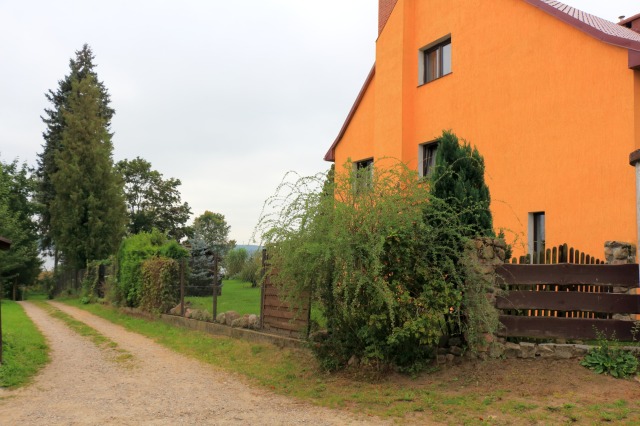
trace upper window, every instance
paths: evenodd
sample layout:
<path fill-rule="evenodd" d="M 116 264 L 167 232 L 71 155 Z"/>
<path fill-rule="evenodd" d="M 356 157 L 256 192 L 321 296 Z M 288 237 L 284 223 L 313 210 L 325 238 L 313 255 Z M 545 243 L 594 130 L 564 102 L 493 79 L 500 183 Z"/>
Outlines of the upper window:
<path fill-rule="evenodd" d="M 432 143 L 424 144 L 419 146 L 419 173 L 421 177 L 428 177 L 432 173 L 435 166 L 436 161 L 437 149 L 438 145 L 436 141 Z"/>
<path fill-rule="evenodd" d="M 421 62 L 420 60 L 421 69 L 420 84 L 424 84 L 451 73 L 451 59 L 452 55 L 451 48 L 451 38 L 449 37 L 442 41 L 428 46 L 420 51 L 421 55 Z"/>

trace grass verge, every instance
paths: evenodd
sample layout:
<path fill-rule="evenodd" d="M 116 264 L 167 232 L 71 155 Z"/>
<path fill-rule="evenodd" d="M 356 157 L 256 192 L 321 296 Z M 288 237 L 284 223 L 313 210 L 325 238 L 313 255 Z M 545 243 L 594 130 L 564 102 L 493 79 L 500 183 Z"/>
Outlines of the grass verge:
<path fill-rule="evenodd" d="M 2 300 L 2 308 L 3 363 L 0 367 L 0 387 L 13 388 L 29 383 L 32 378 L 49 360 L 49 349 L 44 337 L 26 314 L 20 305 L 12 301 Z"/>
<path fill-rule="evenodd" d="M 505 383 L 505 389 L 489 391 L 477 386 L 472 378 L 466 377 L 455 370 L 439 372 L 435 378 L 425 375 L 413 379 L 403 376 L 393 376 L 380 381 L 373 381 L 345 374 L 328 374 L 320 370 L 311 354 L 303 350 L 279 349 L 270 345 L 259 345 L 239 340 L 212 336 L 201 332 L 173 327 L 162 322 L 130 317 L 110 307 L 99 305 L 82 305 L 76 300 L 67 300 L 68 304 L 79 307 L 131 330 L 151 338 L 170 349 L 248 378 L 252 382 L 281 394 L 306 400 L 322 406 L 347 409 L 358 414 L 393 418 L 402 423 L 418 424 L 431 423 L 476 425 L 495 424 L 561 424 L 579 421 L 594 424 L 613 421 L 631 425 L 640 420 L 640 401 L 619 401 L 615 404 L 599 405 L 568 392 L 569 395 L 547 395 L 537 398 L 509 388 L 509 383 Z M 602 379 L 594 375 L 594 380 Z"/>

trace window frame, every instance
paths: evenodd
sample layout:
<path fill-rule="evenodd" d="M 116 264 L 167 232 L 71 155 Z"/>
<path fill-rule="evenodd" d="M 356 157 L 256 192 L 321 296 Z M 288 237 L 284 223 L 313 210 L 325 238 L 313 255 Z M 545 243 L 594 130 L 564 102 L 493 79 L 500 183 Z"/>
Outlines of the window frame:
<path fill-rule="evenodd" d="M 450 34 L 424 47 L 419 50 L 419 85 L 423 85 L 439 79 L 452 73 L 452 39 Z M 436 74 L 432 78 L 429 74 L 430 68 L 430 57 L 434 52 L 437 63 L 435 68 Z M 444 48 L 449 45 L 448 66 L 448 70 L 445 74 L 444 55 Z"/>
<path fill-rule="evenodd" d="M 365 169 L 368 171 L 368 175 L 366 175 L 366 180 L 356 182 L 357 184 L 354 189 L 359 192 L 365 189 L 371 188 L 373 180 L 374 158 L 370 157 L 365 159 L 360 160 L 353 163 L 354 171 L 357 177 L 363 174 L 359 171 Z"/>
<path fill-rule="evenodd" d="M 429 178 L 433 171 L 435 167 L 438 148 L 438 141 L 432 141 L 419 145 L 419 151 L 418 155 L 419 163 L 419 170 L 418 170 L 420 178 Z M 428 164 L 427 165 L 427 160 L 430 160 Z"/>

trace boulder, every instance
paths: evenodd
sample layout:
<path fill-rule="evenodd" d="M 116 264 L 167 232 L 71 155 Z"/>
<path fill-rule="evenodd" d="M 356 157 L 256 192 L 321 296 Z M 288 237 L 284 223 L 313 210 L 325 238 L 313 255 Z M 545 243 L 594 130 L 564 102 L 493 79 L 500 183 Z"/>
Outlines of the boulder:
<path fill-rule="evenodd" d="M 521 342 L 519 346 L 520 346 L 520 357 L 523 358 L 535 358 L 536 354 L 536 345 L 532 343 L 525 342 Z"/>
<path fill-rule="evenodd" d="M 240 318 L 240 316 L 237 312 L 233 311 L 227 311 L 225 317 L 225 324 L 231 326 L 236 319 Z"/>
<path fill-rule="evenodd" d="M 231 326 L 235 328 L 247 328 L 248 326 L 248 317 L 243 316 L 238 318 L 237 318 L 232 321 Z"/>

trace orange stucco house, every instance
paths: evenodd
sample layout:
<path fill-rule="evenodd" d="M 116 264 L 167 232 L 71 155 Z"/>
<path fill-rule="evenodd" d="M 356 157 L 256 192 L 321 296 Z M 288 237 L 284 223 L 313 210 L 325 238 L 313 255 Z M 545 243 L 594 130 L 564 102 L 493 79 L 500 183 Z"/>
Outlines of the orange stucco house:
<path fill-rule="evenodd" d="M 476 146 L 485 159 L 487 183 L 490 187 L 495 228 L 505 228 L 516 255 L 534 251 L 540 239 L 549 247 L 564 243 L 601 258 L 605 240 L 636 242 L 636 206 L 634 169 L 629 166 L 629 154 L 640 147 L 640 14 L 616 24 L 551 0 L 379 0 L 379 36 L 376 43 L 376 62 L 337 137 L 324 158 L 341 166 L 348 160 L 363 164 L 384 156 L 399 159 L 423 174 L 428 174 L 436 148 L 433 141 L 447 129 Z"/>

